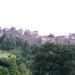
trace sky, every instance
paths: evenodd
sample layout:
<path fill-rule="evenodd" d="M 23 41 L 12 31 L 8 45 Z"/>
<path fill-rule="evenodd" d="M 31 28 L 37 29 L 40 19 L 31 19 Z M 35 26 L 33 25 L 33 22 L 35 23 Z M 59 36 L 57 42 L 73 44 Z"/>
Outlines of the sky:
<path fill-rule="evenodd" d="M 49 35 L 51 33 L 55 35 L 55 36 L 64 35 L 69 35 L 69 33 L 75 33 L 75 0 L 0 0 L 0 27 L 5 28 L 5 27 L 7 28 L 16 27 L 14 28 L 18 29 L 22 28 L 23 30 L 28 29 L 31 31 L 38 31 L 39 35 Z"/>

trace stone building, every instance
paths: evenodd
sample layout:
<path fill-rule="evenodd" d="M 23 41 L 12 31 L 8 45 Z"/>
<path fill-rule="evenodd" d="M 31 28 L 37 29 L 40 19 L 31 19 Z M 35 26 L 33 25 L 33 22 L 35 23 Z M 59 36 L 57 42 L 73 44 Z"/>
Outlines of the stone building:
<path fill-rule="evenodd" d="M 75 33 L 71 34 L 70 32 L 68 38 L 69 39 L 75 39 Z"/>
<path fill-rule="evenodd" d="M 18 30 L 15 30 L 17 29 L 13 27 L 10 29 L 6 28 L 2 29 L 1 28 L 0 26 L 0 37 L 5 33 L 12 34 L 13 35 L 17 35 L 22 38 L 23 38 L 24 42 L 26 38 L 27 39 L 29 40 L 31 45 L 32 45 L 37 43 L 42 44 L 48 41 L 51 42 L 56 42 L 64 44 L 75 44 L 75 34 L 73 33 L 74 34 L 69 34 L 68 39 L 67 36 L 61 36 L 53 37 L 43 36 L 39 36 L 38 31 L 31 31 L 27 29 L 24 31 L 23 32 L 22 28 Z"/>

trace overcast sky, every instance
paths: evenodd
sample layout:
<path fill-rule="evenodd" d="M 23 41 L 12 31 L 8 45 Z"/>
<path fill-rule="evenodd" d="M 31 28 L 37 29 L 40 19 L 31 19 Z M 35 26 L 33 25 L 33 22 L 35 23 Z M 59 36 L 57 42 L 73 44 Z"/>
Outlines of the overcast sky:
<path fill-rule="evenodd" d="M 10 28 L 13 26 L 18 29 L 23 28 L 23 30 L 28 29 L 32 31 L 37 30 L 40 36 L 41 35 L 47 35 L 51 33 L 52 33 L 57 36 L 58 35 L 68 35 L 70 33 L 75 33 L 75 0 L 0 0 L 0 27 L 5 28 L 5 27 Z"/>

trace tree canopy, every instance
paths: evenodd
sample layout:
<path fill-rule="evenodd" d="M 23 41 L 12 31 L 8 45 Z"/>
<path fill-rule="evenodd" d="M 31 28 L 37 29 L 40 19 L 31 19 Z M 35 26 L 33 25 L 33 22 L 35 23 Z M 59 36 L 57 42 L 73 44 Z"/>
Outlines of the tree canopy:
<path fill-rule="evenodd" d="M 22 47 L 23 45 L 23 39 L 20 37 L 16 35 L 14 36 L 11 34 L 4 33 L 2 36 L 1 38 L 0 36 L 0 48 L 5 49 L 3 50 L 7 50 L 14 49 L 16 47 Z"/>
<path fill-rule="evenodd" d="M 20 75 L 20 73 L 17 66 L 16 62 L 14 57 L 13 57 L 10 64 L 9 69 L 9 71 L 10 75 Z"/>
<path fill-rule="evenodd" d="M 54 34 L 49 34 L 48 37 L 55 37 Z"/>
<path fill-rule="evenodd" d="M 16 35 L 15 34 L 14 38 L 16 42 L 16 47 L 24 46 L 23 45 L 23 39 L 20 37 Z"/>
<path fill-rule="evenodd" d="M 34 70 L 34 71 L 38 73 L 39 74 L 44 75 L 48 73 L 50 75 L 74 75 L 75 73 L 75 45 L 65 45 L 57 43 L 53 43 L 47 42 L 43 44 L 39 46 L 38 45 L 37 51 L 38 51 L 36 55 L 35 54 L 34 66 L 33 64 Z"/>
<path fill-rule="evenodd" d="M 30 41 L 27 39 L 26 38 L 24 44 L 23 49 L 24 51 L 23 56 L 26 56 L 31 53 L 30 45 Z"/>
<path fill-rule="evenodd" d="M 0 38 L 0 43 L 2 43 L 2 42 L 5 37 L 9 37 L 10 36 L 6 33 L 4 33 Z"/>
<path fill-rule="evenodd" d="M 0 66 L 0 75 L 10 75 L 8 70 L 4 67 Z"/>
<path fill-rule="evenodd" d="M 27 39 L 25 39 L 24 46 L 23 45 L 23 50 L 24 50 L 28 47 L 30 47 L 30 41 Z"/>
<path fill-rule="evenodd" d="M 14 37 L 5 37 L 2 42 L 2 49 L 7 50 L 14 49 L 16 47 L 16 43 L 14 39 L 12 38 Z"/>

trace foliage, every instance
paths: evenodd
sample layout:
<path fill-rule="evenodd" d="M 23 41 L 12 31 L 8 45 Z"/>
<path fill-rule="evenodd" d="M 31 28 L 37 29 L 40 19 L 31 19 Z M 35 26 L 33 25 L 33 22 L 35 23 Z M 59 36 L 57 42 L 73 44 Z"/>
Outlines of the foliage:
<path fill-rule="evenodd" d="M 27 59 L 22 57 L 23 58 L 17 59 L 16 60 L 17 65 L 19 65 L 23 63 L 27 64 L 25 63 L 27 63 Z"/>
<path fill-rule="evenodd" d="M 0 65 L 2 65 L 4 67 L 9 67 L 10 61 L 9 59 L 5 58 L 0 58 Z"/>
<path fill-rule="evenodd" d="M 5 33 L 1 36 L 3 37 L 0 37 L 0 48 L 6 50 L 15 49 L 13 48 L 17 47 L 23 46 L 23 39 L 16 35 L 17 36 L 14 36 L 10 34 Z"/>
<path fill-rule="evenodd" d="M 31 55 L 28 54 L 26 57 L 27 60 L 31 60 L 32 59 Z"/>
<path fill-rule="evenodd" d="M 32 54 L 36 54 L 39 46 L 41 45 L 38 43 L 36 44 L 34 44 L 32 50 Z"/>
<path fill-rule="evenodd" d="M 21 63 L 18 68 L 19 68 L 19 69 L 21 75 L 25 73 L 26 73 L 26 67 L 24 63 Z"/>
<path fill-rule="evenodd" d="M 75 73 L 75 45 L 65 45 L 57 43 L 53 43 L 47 42 L 43 44 L 39 46 L 38 46 L 37 50 L 37 54 L 35 55 L 34 66 L 33 64 L 34 70 L 35 71 L 39 74 L 44 75 L 48 73 L 50 75 L 72 75 L 73 74 L 74 75 Z M 36 48 L 35 49 L 36 51 Z"/>
<path fill-rule="evenodd" d="M 0 41 L 1 47 L 2 49 L 6 50 L 9 49 L 7 50 L 14 49 L 16 45 L 15 39 L 14 41 L 13 35 L 5 33 L 1 36 L 3 37 L 0 37 Z"/>
<path fill-rule="evenodd" d="M 50 35 L 47 36 L 49 37 L 55 37 L 54 34 L 50 34 Z"/>
<path fill-rule="evenodd" d="M 10 75 L 8 71 L 5 67 L 0 66 L 0 75 Z"/>
<path fill-rule="evenodd" d="M 11 58 L 11 55 L 7 56 L 10 58 Z"/>
<path fill-rule="evenodd" d="M 24 53 L 22 55 L 25 57 L 29 54 L 31 53 L 30 45 L 30 41 L 27 39 L 26 38 L 24 44 L 23 49 Z"/>
<path fill-rule="evenodd" d="M 11 37 L 6 33 L 5 32 L 2 36 L 1 38 L 0 36 L 0 43 L 2 43 L 2 42 L 5 37 Z"/>
<path fill-rule="evenodd" d="M 9 69 L 9 71 L 10 75 L 20 75 L 20 71 L 19 73 L 18 68 L 14 57 L 13 57 L 10 64 Z"/>
<path fill-rule="evenodd" d="M 23 50 L 25 50 L 25 49 L 30 47 L 30 41 L 27 39 L 25 39 L 24 46 L 23 45 Z"/>
<path fill-rule="evenodd" d="M 26 68 L 29 69 L 32 73 L 33 71 L 33 62 L 35 61 L 32 60 L 28 62 L 27 61 Z"/>
<path fill-rule="evenodd" d="M 16 45 L 16 43 L 14 39 L 9 37 L 5 37 L 2 42 L 2 49 L 7 50 L 14 49 Z"/>
<path fill-rule="evenodd" d="M 14 38 L 16 42 L 16 47 L 24 46 L 23 45 L 23 39 L 16 35 L 15 34 Z"/>

